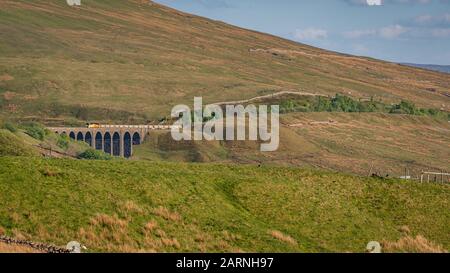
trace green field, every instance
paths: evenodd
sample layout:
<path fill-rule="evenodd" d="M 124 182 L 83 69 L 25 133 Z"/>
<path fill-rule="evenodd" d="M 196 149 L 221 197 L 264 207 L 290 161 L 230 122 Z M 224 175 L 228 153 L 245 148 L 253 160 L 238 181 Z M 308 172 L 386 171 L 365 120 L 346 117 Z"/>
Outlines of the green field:
<path fill-rule="evenodd" d="M 413 236 L 420 234 L 429 240 L 448 249 L 450 245 L 450 213 L 448 209 L 450 197 L 449 185 L 425 184 L 395 180 L 377 180 L 336 173 L 295 168 L 242 166 L 223 164 L 153 163 L 137 161 L 84 161 L 19 157 L 1 157 L 0 162 L 0 225 L 3 231 L 18 238 L 25 238 L 62 245 L 72 240 L 78 240 L 88 247 L 89 251 L 202 252 L 206 251 L 223 252 L 237 251 L 254 252 L 364 252 L 366 244 L 373 240 L 392 242 L 405 237 L 405 229 Z"/>

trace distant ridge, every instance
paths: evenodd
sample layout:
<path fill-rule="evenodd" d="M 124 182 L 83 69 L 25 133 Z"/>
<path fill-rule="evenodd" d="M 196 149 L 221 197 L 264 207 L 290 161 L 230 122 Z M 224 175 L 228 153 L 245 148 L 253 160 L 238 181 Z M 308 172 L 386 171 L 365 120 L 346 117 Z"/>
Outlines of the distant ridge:
<path fill-rule="evenodd" d="M 435 71 L 446 73 L 450 73 L 450 65 L 442 65 L 424 64 L 420 64 L 406 63 L 402 63 L 400 64 L 404 65 L 421 68 L 430 70 Z"/>

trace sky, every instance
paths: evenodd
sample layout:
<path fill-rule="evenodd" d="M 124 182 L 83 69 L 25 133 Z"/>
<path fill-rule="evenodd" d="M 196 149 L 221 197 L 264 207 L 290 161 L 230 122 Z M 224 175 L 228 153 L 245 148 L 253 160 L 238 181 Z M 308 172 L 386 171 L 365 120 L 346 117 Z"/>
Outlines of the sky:
<path fill-rule="evenodd" d="M 186 12 L 206 17 L 242 27 L 276 35 L 299 42 L 335 51 L 357 55 L 368 56 L 389 61 L 428 64 L 450 65 L 450 0 L 154 0 L 154 1 Z"/>

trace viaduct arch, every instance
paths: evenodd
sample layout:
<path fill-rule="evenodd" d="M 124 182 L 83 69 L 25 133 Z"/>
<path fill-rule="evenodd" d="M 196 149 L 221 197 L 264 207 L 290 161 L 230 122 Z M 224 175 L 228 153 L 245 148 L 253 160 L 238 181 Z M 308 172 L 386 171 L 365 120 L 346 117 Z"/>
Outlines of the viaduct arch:
<path fill-rule="evenodd" d="M 49 127 L 48 129 L 60 135 L 68 135 L 71 139 L 85 142 L 90 146 L 97 150 L 101 150 L 114 156 L 129 158 L 133 155 L 133 147 L 141 144 L 147 136 L 151 130 L 170 130 L 172 126 L 154 125 L 102 125 L 97 128 L 85 128 L 81 127 L 77 128 L 61 127 Z"/>

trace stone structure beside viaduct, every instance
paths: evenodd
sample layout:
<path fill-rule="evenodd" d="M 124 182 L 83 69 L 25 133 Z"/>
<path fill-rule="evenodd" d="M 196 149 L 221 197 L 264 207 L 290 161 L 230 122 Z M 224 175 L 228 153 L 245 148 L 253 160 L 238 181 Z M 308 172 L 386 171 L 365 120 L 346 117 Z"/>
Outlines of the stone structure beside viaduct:
<path fill-rule="evenodd" d="M 140 145 L 152 130 L 170 130 L 172 126 L 160 125 L 101 125 L 97 128 L 79 127 L 78 128 L 72 127 L 48 127 L 49 130 L 61 135 L 66 135 L 75 140 L 85 142 L 89 145 L 97 150 L 101 150 L 114 156 L 119 156 L 127 158 L 131 157 L 133 154 L 133 146 Z"/>

